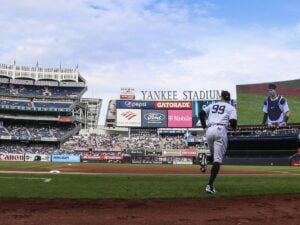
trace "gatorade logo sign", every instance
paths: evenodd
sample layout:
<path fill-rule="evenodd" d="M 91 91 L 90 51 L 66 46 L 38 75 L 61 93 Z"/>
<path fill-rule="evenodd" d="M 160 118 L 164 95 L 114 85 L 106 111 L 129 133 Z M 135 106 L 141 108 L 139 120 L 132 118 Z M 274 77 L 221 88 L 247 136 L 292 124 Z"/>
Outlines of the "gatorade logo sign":
<path fill-rule="evenodd" d="M 192 101 L 158 101 L 154 102 L 154 107 L 157 109 L 192 109 Z"/>

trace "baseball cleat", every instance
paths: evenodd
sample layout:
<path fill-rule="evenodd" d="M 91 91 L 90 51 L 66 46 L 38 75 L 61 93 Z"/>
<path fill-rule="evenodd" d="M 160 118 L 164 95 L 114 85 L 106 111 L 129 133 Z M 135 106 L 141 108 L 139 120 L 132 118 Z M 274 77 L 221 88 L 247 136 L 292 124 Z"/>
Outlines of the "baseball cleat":
<path fill-rule="evenodd" d="M 206 166 L 205 165 L 201 165 L 200 167 L 200 171 L 203 173 L 207 172 L 206 171 Z"/>
<path fill-rule="evenodd" d="M 200 170 L 202 173 L 206 172 L 207 164 L 207 155 L 205 154 L 201 154 L 200 166 Z"/>
<path fill-rule="evenodd" d="M 215 194 L 216 192 L 215 188 L 213 187 L 215 186 L 206 185 L 205 191 L 210 194 Z"/>

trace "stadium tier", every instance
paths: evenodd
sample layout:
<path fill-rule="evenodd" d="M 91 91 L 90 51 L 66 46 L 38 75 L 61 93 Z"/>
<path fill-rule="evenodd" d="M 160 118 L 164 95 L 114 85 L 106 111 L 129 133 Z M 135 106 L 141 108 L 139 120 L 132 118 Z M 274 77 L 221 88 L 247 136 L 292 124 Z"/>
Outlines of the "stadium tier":
<path fill-rule="evenodd" d="M 87 128 L 87 116 L 90 109 L 85 101 L 82 102 L 82 96 L 87 89 L 86 82 L 77 69 L 48 68 L 19 66 L 15 64 L 11 65 L 0 64 L 0 134 L 1 152 L 35 152 L 61 150 L 60 145 L 74 135 L 78 133 L 81 128 Z M 97 116 L 99 117 L 101 103 L 99 108 Z M 101 98 L 96 100 L 99 102 L 102 102 Z"/>
<path fill-rule="evenodd" d="M 45 98 L 43 97 L 52 98 L 80 98 L 83 94 L 85 90 L 85 87 L 51 87 L 37 86 L 25 84 L 21 85 L 17 84 L 10 84 L 2 83 L 0 86 L 0 94 L 3 96 L 9 96 L 20 97 L 24 96 L 34 98 Z M 84 84 L 79 84 L 82 85 Z"/>

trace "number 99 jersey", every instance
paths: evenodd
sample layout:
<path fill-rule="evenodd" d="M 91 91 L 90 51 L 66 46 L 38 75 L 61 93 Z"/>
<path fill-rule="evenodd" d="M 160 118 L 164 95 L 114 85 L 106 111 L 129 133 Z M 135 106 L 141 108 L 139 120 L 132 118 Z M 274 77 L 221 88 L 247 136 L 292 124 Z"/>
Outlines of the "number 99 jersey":
<path fill-rule="evenodd" d="M 207 126 L 209 127 L 213 125 L 223 125 L 227 127 L 228 127 L 230 118 L 231 119 L 233 119 L 237 120 L 237 115 L 235 107 L 228 103 L 224 101 L 221 101 L 210 105 L 203 109 L 205 111 L 207 118 Z"/>

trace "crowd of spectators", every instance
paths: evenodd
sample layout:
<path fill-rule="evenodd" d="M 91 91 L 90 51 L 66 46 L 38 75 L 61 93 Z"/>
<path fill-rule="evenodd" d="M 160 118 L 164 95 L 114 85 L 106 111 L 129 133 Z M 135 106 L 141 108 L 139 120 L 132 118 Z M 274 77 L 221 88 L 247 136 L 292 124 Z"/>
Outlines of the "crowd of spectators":
<path fill-rule="evenodd" d="M 26 100 L 24 99 L 25 100 L 18 99 L 20 100 L 12 99 L 0 99 L 0 106 L 6 106 L 25 107 L 34 107 L 53 108 L 71 108 L 73 104 L 72 102 L 65 102 L 49 101 L 51 100 L 45 101 Z"/>
<path fill-rule="evenodd" d="M 59 139 L 70 133 L 74 128 L 74 125 L 63 126 L 59 126 L 55 127 L 56 126 L 34 125 L 35 124 L 30 125 L 26 124 L 27 125 L 17 124 L 19 125 L 14 125 L 0 126 L 0 136 L 8 136 L 17 137 L 18 139 L 27 138 L 25 139 L 46 138 L 55 138 Z"/>
<path fill-rule="evenodd" d="M 24 143 L 6 143 L 1 145 L 0 146 L 0 151 L 1 153 L 20 154 L 26 154 L 24 153 L 31 154 L 46 154 L 48 155 L 57 153 L 61 153 L 60 149 L 55 146 L 56 145 L 38 144 L 33 144 L 29 145 Z M 69 151 L 68 154 L 70 153 Z"/>
<path fill-rule="evenodd" d="M 25 85 L 11 84 L 1 83 L 0 86 L 0 95 L 5 96 L 16 96 L 37 97 L 41 97 L 39 98 L 48 97 L 56 97 L 60 98 L 71 97 L 75 97 L 79 96 L 84 89 L 83 87 L 55 87 L 49 86 L 49 87 L 33 85 Z"/>
<path fill-rule="evenodd" d="M 295 126 L 291 127 L 287 126 L 288 127 L 275 127 L 269 126 L 271 127 L 261 126 L 253 127 L 240 127 L 238 128 L 234 131 L 229 131 L 228 134 L 229 137 L 235 137 L 233 136 L 240 137 L 248 137 L 246 136 L 255 137 L 259 137 L 268 136 L 266 137 L 275 136 L 286 135 L 297 134 L 299 133 L 300 127 Z"/>
<path fill-rule="evenodd" d="M 172 136 L 166 136 L 162 137 L 156 134 L 156 135 L 151 134 L 138 136 L 136 135 L 132 137 L 125 137 L 120 135 L 116 136 L 104 135 L 97 135 L 93 134 L 88 136 L 81 135 L 73 137 L 63 145 L 65 149 L 86 150 L 92 149 L 93 150 L 102 149 L 102 150 L 106 149 L 125 151 L 137 150 L 156 151 L 160 151 L 163 149 L 185 149 L 189 148 L 186 137 L 182 135 Z"/>
<path fill-rule="evenodd" d="M 137 133 L 133 133 L 131 137 L 118 135 L 89 134 L 73 136 L 58 149 L 49 148 L 45 151 L 58 151 L 59 153 L 94 154 L 123 155 L 131 152 L 140 150 L 144 152 L 150 151 L 155 152 L 161 152 L 164 150 L 205 148 L 207 145 L 205 137 L 200 135 L 191 137 L 184 134 L 176 135 L 160 135 L 154 132 L 147 132 L 140 135 Z M 68 126 L 58 127 L 48 126 L 50 127 L 31 125 L 8 125 L 6 126 L 0 125 L 0 136 L 15 136 L 36 138 L 43 137 L 55 137 L 59 138 L 69 133 L 75 126 Z M 291 132 L 299 133 L 299 129 L 292 130 L 263 128 L 259 129 L 244 129 L 240 128 L 234 133 L 229 133 L 229 137 L 238 136 L 248 136 L 278 135 L 291 134 Z M 5 145 L 0 147 L 0 151 L 25 152 L 25 151 L 34 152 L 40 152 L 46 150 L 40 146 L 30 147 L 14 145 Z"/>

